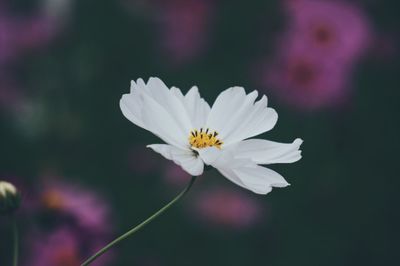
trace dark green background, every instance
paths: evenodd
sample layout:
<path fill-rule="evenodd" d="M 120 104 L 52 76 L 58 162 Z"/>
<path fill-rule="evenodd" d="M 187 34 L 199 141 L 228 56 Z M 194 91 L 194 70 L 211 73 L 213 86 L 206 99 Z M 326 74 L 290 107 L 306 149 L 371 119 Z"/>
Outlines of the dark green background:
<path fill-rule="evenodd" d="M 284 21 L 277 1 L 216 1 L 217 8 L 208 48 L 205 54 L 180 67 L 171 67 L 158 49 L 155 25 L 143 16 L 136 16 L 126 10 L 116 1 L 76 1 L 69 27 L 47 48 L 24 57 L 17 70 L 18 79 L 24 85 L 25 93 L 43 103 L 45 119 L 31 131 L 19 126 L 8 112 L 0 112 L 0 170 L 2 175 L 16 176 L 32 183 L 49 169 L 70 180 L 79 182 L 104 193 L 113 203 L 117 232 L 122 232 L 149 215 L 168 200 L 175 192 L 167 189 L 159 176 L 142 176 L 131 169 L 130 155 L 133 147 L 159 142 L 157 138 L 130 123 L 120 112 L 119 101 L 122 94 L 129 92 L 129 80 L 141 77 L 159 76 L 168 85 L 174 85 L 185 91 L 193 85 L 198 85 L 203 96 L 211 103 L 222 89 L 235 85 L 242 85 L 249 91 L 258 88 L 251 76 L 251 66 L 262 56 L 272 53 L 273 40 L 283 27 Z M 140 233 L 118 247 L 116 265 L 150 265 L 141 261 L 151 258 L 161 265 L 230 265 L 267 265 L 271 266 L 314 265 L 396 265 L 399 260 L 399 171 L 399 111 L 398 60 L 392 56 L 382 61 L 367 57 L 357 68 L 354 77 L 354 92 L 349 105 L 344 108 L 303 112 L 281 104 L 271 95 L 269 104 L 279 112 L 279 120 L 275 129 L 262 136 L 268 139 L 287 142 L 299 137 L 304 139 L 302 160 L 295 164 L 274 166 L 292 185 L 286 189 L 275 189 L 270 195 L 257 197 L 269 210 L 266 222 L 244 231 L 212 229 L 198 224 L 188 217 L 181 204 Z M 397 26 L 398 8 L 395 1 L 364 1 L 365 8 L 377 32 L 394 34 L 394 39 L 399 38 Z M 235 186 L 216 174 L 225 186 Z M 147 151 L 150 157 L 158 158 L 156 154 Z"/>

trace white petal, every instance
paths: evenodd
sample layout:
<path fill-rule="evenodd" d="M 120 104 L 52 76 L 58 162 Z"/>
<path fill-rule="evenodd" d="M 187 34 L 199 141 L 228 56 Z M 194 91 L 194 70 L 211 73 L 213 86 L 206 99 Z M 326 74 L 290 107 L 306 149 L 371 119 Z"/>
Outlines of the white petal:
<path fill-rule="evenodd" d="M 235 156 L 239 158 L 249 158 L 254 162 L 258 164 L 288 163 L 292 163 L 301 159 L 301 150 L 299 150 L 300 146 L 303 142 L 301 139 L 297 139 L 292 143 L 282 143 L 276 142 L 260 139 L 248 139 L 250 140 L 245 140 L 238 143 L 235 150 Z"/>
<path fill-rule="evenodd" d="M 223 168 L 217 168 L 220 173 L 233 182 L 238 185 L 255 193 L 260 194 L 266 194 L 270 192 L 273 187 L 285 187 L 289 185 L 283 177 L 274 171 L 270 170 L 270 169 L 253 164 L 254 165 L 244 165 L 240 167 L 232 168 L 227 167 Z"/>
<path fill-rule="evenodd" d="M 147 129 L 142 120 L 141 108 L 142 104 L 141 100 L 136 97 L 135 96 L 134 98 L 132 94 L 124 94 L 121 99 L 120 102 L 120 106 L 121 110 L 125 117 L 133 123 L 142 128 Z"/>
<path fill-rule="evenodd" d="M 255 102 L 251 109 L 252 110 L 244 115 L 244 119 L 237 122 L 239 123 L 234 133 L 235 134 L 230 135 L 228 140 L 224 141 L 225 146 L 232 144 L 251 137 L 256 136 L 272 129 L 275 125 L 277 121 L 278 116 L 275 110 L 267 107 L 267 97 L 263 96 L 259 101 Z"/>
<path fill-rule="evenodd" d="M 209 148 L 196 149 L 196 150 L 199 154 L 199 155 L 202 159 L 207 165 L 211 165 L 216 162 L 216 160 L 220 159 L 221 155 L 221 150 L 218 149 L 214 147 L 207 147 Z"/>
<path fill-rule="evenodd" d="M 207 123 L 207 127 L 218 132 L 220 138 L 224 143 L 223 147 L 225 147 L 242 140 L 248 138 L 258 135 L 273 128 L 277 120 L 277 114 L 274 109 L 267 107 L 267 99 L 264 95 L 259 101 L 255 102 L 258 93 L 255 91 L 247 95 L 242 87 L 233 87 L 222 92 L 217 98 L 211 109 Z"/>
<path fill-rule="evenodd" d="M 200 96 L 197 86 L 193 86 L 187 93 L 185 96 L 182 93 L 178 88 L 173 87 L 171 90 L 175 95 L 176 97 L 180 99 L 184 106 L 192 123 L 193 129 L 197 129 L 204 128 L 207 119 L 210 111 L 210 107 L 206 101 Z"/>
<path fill-rule="evenodd" d="M 225 143 L 227 141 L 229 144 L 229 138 L 234 134 L 235 134 L 238 127 L 248 116 L 251 111 L 251 110 L 258 95 L 258 91 L 254 91 L 249 94 L 241 99 L 240 104 L 240 106 L 238 105 L 233 112 L 225 122 L 224 124 L 224 128 L 221 132 L 221 138 L 225 139 Z"/>
<path fill-rule="evenodd" d="M 158 78 L 150 78 L 146 85 L 142 79 L 138 79 L 136 83 L 132 81 L 130 94 L 126 94 L 121 98 L 120 105 L 122 112 L 129 120 L 137 125 L 150 131 L 168 143 L 183 148 L 188 148 L 188 137 L 191 129 L 193 128 L 186 110 L 183 104 L 173 91 L 169 90 L 167 86 Z"/>
<path fill-rule="evenodd" d="M 286 181 L 281 175 L 276 172 L 272 170 L 258 165 L 252 166 L 245 166 L 233 169 L 233 171 L 245 185 L 249 189 L 256 193 L 261 194 L 266 194 L 272 190 L 272 187 L 285 187 L 289 185 Z"/>
<path fill-rule="evenodd" d="M 274 171 L 256 164 L 248 158 L 238 158 L 232 149 L 223 150 L 215 149 L 209 149 L 203 152 L 202 149 L 198 152 L 207 165 L 210 161 L 212 166 L 216 168 L 221 174 L 234 183 L 242 187 L 252 191 L 258 194 L 266 194 L 272 190 L 272 187 L 284 187 L 289 185 L 283 177 Z"/>
<path fill-rule="evenodd" d="M 120 106 L 121 110 L 125 117 L 133 123 L 145 129 L 147 129 L 142 120 L 142 116 L 143 100 L 140 94 L 141 90 L 138 88 L 142 88 L 144 83 L 140 78 L 137 83 L 132 80 L 129 94 L 124 94 L 120 101 Z"/>
<path fill-rule="evenodd" d="M 252 164 L 248 164 L 238 167 L 221 166 L 216 169 L 228 179 L 238 185 L 244 188 L 252 191 L 258 194 L 266 194 L 270 192 L 273 187 L 285 187 L 289 185 L 283 177 L 274 171 L 270 169 L 258 165 Z"/>
<path fill-rule="evenodd" d="M 220 173 L 234 183 L 240 186 L 245 187 L 244 183 L 232 172 L 233 168 L 245 165 L 252 162 L 248 159 L 235 159 L 232 152 L 229 150 L 220 150 L 216 148 L 212 147 L 210 148 L 204 148 L 198 150 L 200 156 L 205 163 L 205 164 L 210 165 L 217 169 Z"/>
<path fill-rule="evenodd" d="M 193 125 L 196 129 L 200 128 L 204 126 L 208 117 L 210 110 L 211 109 L 207 102 L 202 98 L 201 97 L 197 87 L 193 86 L 188 92 L 185 96 L 185 103 L 188 111 L 192 120 Z"/>
<path fill-rule="evenodd" d="M 232 169 L 226 168 L 217 168 L 218 171 L 226 178 L 235 184 L 246 189 L 252 190 L 245 185 L 235 172 L 232 171 Z"/>
<path fill-rule="evenodd" d="M 207 125 L 210 129 L 218 131 L 220 137 L 223 137 L 226 130 L 228 130 L 224 126 L 230 119 L 235 110 L 241 105 L 246 94 L 242 87 L 232 87 L 220 93 L 214 103 L 212 107 L 207 121 Z"/>
<path fill-rule="evenodd" d="M 173 160 L 176 164 L 180 165 L 186 172 L 193 176 L 197 176 L 202 174 L 204 169 L 204 164 L 200 157 L 196 156 L 192 151 L 184 150 L 165 144 L 154 144 L 146 146 L 152 149 L 156 152 L 159 153 L 169 160 Z"/>
<path fill-rule="evenodd" d="M 175 94 L 172 90 L 169 90 L 167 86 L 158 78 L 150 78 L 147 84 L 145 91 L 154 99 L 173 117 L 177 124 L 185 134 L 187 138 L 193 128 L 193 127 L 186 109 L 179 98 Z"/>
<path fill-rule="evenodd" d="M 177 124 L 171 115 L 164 110 L 155 100 L 146 95 L 143 95 L 143 103 L 142 118 L 145 125 L 146 125 L 147 129 L 167 143 L 184 149 L 188 147 L 188 143 L 186 134 L 181 129 Z"/>

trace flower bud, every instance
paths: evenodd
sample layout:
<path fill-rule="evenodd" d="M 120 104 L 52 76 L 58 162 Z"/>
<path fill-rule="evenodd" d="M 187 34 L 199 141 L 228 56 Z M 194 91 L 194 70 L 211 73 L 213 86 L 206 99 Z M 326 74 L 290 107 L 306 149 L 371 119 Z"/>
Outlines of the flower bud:
<path fill-rule="evenodd" d="M 0 215 L 4 214 L 8 214 L 12 213 L 16 210 L 17 210 L 20 204 L 20 195 L 18 191 L 14 185 L 8 182 L 4 181 L 0 181 Z"/>

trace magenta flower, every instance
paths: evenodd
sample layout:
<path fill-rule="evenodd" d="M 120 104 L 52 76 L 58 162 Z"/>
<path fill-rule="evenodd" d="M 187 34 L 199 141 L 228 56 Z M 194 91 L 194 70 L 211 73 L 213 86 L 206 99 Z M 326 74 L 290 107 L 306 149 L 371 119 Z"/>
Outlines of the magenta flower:
<path fill-rule="evenodd" d="M 194 211 L 197 217 L 209 225 L 214 226 L 235 229 L 246 229 L 256 224 L 261 218 L 263 210 L 255 198 L 248 194 L 245 194 L 237 190 L 234 190 L 218 188 L 218 189 L 209 190 L 201 193 L 195 199 L 193 211 Z"/>
<path fill-rule="evenodd" d="M 203 52 L 206 45 L 209 28 L 209 24 L 213 14 L 213 3 L 208 0 L 172 0 L 164 4 L 162 12 L 160 12 L 159 25 L 161 33 L 161 43 L 166 54 L 173 63 L 178 64 L 185 63 Z"/>
<path fill-rule="evenodd" d="M 120 0 L 125 9 L 135 14 L 135 16 L 142 16 L 149 20 L 155 26 L 157 31 L 156 44 L 160 50 L 161 54 L 164 55 L 170 65 L 177 67 L 190 62 L 202 54 L 206 49 L 211 29 L 211 24 L 214 18 L 215 1 L 211 0 L 170 0 L 166 1 L 162 0 Z"/>
<path fill-rule="evenodd" d="M 334 106 L 345 102 L 349 93 L 348 91 L 349 87 L 348 80 L 351 69 L 350 65 L 333 61 L 323 60 L 316 54 L 312 51 L 305 49 L 301 46 L 296 47 L 297 42 L 289 42 L 287 46 L 281 46 L 283 48 L 273 61 L 263 70 L 262 78 L 263 76 L 262 84 L 273 92 L 282 101 L 292 106 L 310 110 L 325 107 Z"/>
<path fill-rule="evenodd" d="M 46 15 L 38 13 L 39 14 L 29 17 L 17 17 L 8 12 L 4 4 L 2 4 L 0 8 L 0 65 L 7 63 L 33 49 L 35 49 L 47 44 L 53 39 L 58 30 L 56 22 L 54 19 Z"/>
<path fill-rule="evenodd" d="M 358 59 L 362 55 L 363 55 L 369 46 L 372 38 L 372 32 L 369 21 L 360 8 L 340 0 L 336 1 L 300 0 L 287 0 L 285 6 L 287 10 L 289 18 L 289 35 L 293 35 L 291 40 L 297 40 L 297 42 L 302 42 L 314 53 L 324 58 L 328 56 L 330 60 L 337 60 L 347 62 L 351 62 Z"/>
<path fill-rule="evenodd" d="M 22 94 L 19 88 L 18 82 L 16 82 L 13 71 L 10 71 L 10 65 L 14 64 L 23 56 L 34 50 L 47 45 L 53 40 L 60 30 L 61 25 L 59 19 L 47 12 L 45 7 L 41 8 L 34 14 L 29 16 L 12 13 L 8 8 L 5 1 L 0 1 L 0 107 L 17 115 L 21 113 L 20 109 L 24 107 Z"/>
<path fill-rule="evenodd" d="M 35 238 L 30 241 L 32 241 L 29 260 L 25 265 L 34 266 L 52 266 L 56 265 L 75 266 L 79 265 L 81 260 L 79 252 L 79 244 L 73 232 L 66 228 L 64 228 L 52 233 L 45 235 L 35 235 Z"/>
<path fill-rule="evenodd" d="M 261 84 L 275 93 L 277 97 L 291 106 L 308 110 L 341 105 L 349 99 L 351 84 L 350 80 L 354 66 L 369 47 L 372 37 L 370 26 L 366 17 L 360 9 L 353 5 L 340 1 L 294 0 L 285 0 L 285 6 L 288 16 L 288 29 L 280 36 L 274 58 L 261 68 Z"/>
<path fill-rule="evenodd" d="M 80 187 L 60 182 L 52 182 L 47 184 L 46 184 L 40 195 L 40 203 L 43 208 L 60 213 L 69 217 L 78 225 L 78 227 L 89 232 L 100 235 L 109 233 L 111 229 L 110 212 L 110 208 L 104 200 L 96 194 L 91 191 L 86 190 Z"/>
<path fill-rule="evenodd" d="M 72 266 L 78 266 L 87 258 L 110 241 L 110 235 L 112 228 L 111 215 L 109 206 L 100 195 L 75 185 L 68 184 L 60 181 L 51 181 L 44 184 L 41 188 L 40 193 L 37 194 L 35 202 L 27 212 L 31 212 L 30 216 L 34 218 L 35 223 L 30 225 L 26 231 L 27 240 L 23 247 L 27 255 L 23 265 L 30 266 L 51 266 L 55 265 Z M 99 266 L 108 265 L 113 256 L 112 253 L 101 258 L 93 264 Z"/>
<path fill-rule="evenodd" d="M 83 260 L 101 247 L 98 243 L 93 244 L 86 241 L 82 241 L 82 238 L 79 233 L 68 227 L 62 227 L 52 232 L 44 234 L 38 234 L 38 233 L 31 235 L 30 241 L 30 247 L 27 259 L 24 265 L 29 266 L 79 266 Z M 92 264 L 95 266 L 100 266 L 109 265 L 110 256 L 104 256 Z"/>

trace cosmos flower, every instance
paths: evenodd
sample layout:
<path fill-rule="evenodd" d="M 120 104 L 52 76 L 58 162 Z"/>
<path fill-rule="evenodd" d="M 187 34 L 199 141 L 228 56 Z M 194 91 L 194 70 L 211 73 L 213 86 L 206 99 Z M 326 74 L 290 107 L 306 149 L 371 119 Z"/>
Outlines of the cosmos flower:
<path fill-rule="evenodd" d="M 195 59 L 205 51 L 209 43 L 211 28 L 214 19 L 215 7 L 215 1 L 211 0 L 171 0 L 167 1 L 161 0 L 120 0 L 124 6 L 124 9 L 129 10 L 137 16 L 143 16 L 150 21 L 156 26 L 157 36 L 157 43 L 161 52 L 170 66 L 178 67 L 186 64 Z"/>
<path fill-rule="evenodd" d="M 194 207 L 190 209 L 193 210 L 195 215 L 208 224 L 215 226 L 228 227 L 234 229 L 245 229 L 250 227 L 256 223 L 261 217 L 262 209 L 259 203 L 249 195 L 233 189 L 218 188 L 216 189 L 208 190 L 200 193 L 196 198 L 195 196 Z"/>
<path fill-rule="evenodd" d="M 205 100 L 201 98 L 196 86 L 192 87 L 185 96 L 177 87 L 168 88 L 159 78 L 150 78 L 147 84 L 141 79 L 131 83 L 131 92 L 122 96 L 120 106 L 125 117 L 135 124 L 151 132 L 168 144 L 150 144 L 148 147 L 159 153 L 166 158 L 173 161 L 194 177 L 200 175 L 204 172 L 204 165 L 209 165 L 215 168 L 223 175 L 236 184 L 259 194 L 266 194 L 271 191 L 273 187 L 284 187 L 289 185 L 281 175 L 270 169 L 262 166 L 262 164 L 283 163 L 293 163 L 301 158 L 300 146 L 303 140 L 297 139 L 289 144 L 279 143 L 261 139 L 249 139 L 272 129 L 277 121 L 278 115 L 274 109 L 267 107 L 267 99 L 265 95 L 259 100 L 255 101 L 258 95 L 257 90 L 247 94 L 243 87 L 233 87 L 224 91 L 219 95 L 211 108 Z"/>
<path fill-rule="evenodd" d="M 169 58 L 171 62 L 178 65 L 189 61 L 203 52 L 207 42 L 210 23 L 213 17 L 214 7 L 212 1 L 206 0 L 173 0 L 171 1 L 160 1 L 163 3 L 162 10 L 157 18 L 160 20 L 159 26 L 160 30 L 161 43 L 166 54 Z"/>
<path fill-rule="evenodd" d="M 59 182 L 50 182 L 45 185 L 41 193 L 39 203 L 41 208 L 58 213 L 60 213 L 64 216 L 67 216 L 82 229 L 97 235 L 105 234 L 109 233 L 111 229 L 110 214 L 110 210 L 108 204 L 98 195 L 92 192 L 77 186 L 58 181 Z"/>
<path fill-rule="evenodd" d="M 0 65 L 8 63 L 31 50 L 47 45 L 54 37 L 58 31 L 55 21 L 46 15 L 39 14 L 29 17 L 20 17 L 13 15 L 5 8 L 0 8 Z"/>
<path fill-rule="evenodd" d="M 34 266 L 52 266 L 56 265 L 69 266 L 76 266 L 80 265 L 81 261 L 101 247 L 98 243 L 91 243 L 83 241 L 78 232 L 69 227 L 62 227 L 45 234 L 35 234 L 30 236 L 30 247 L 25 265 Z M 104 256 L 93 264 L 98 266 L 109 265 L 110 256 Z"/>
<path fill-rule="evenodd" d="M 276 95 L 281 100 L 291 106 L 307 110 L 313 110 L 319 108 L 336 106 L 345 102 L 349 93 L 349 76 L 351 73 L 351 65 L 333 60 L 323 60 L 311 50 L 310 50 L 295 40 L 281 46 L 281 50 L 276 53 L 275 58 L 264 67 L 261 74 L 262 79 L 260 83 Z"/>
<path fill-rule="evenodd" d="M 51 266 L 56 265 L 75 266 L 79 265 L 85 259 L 105 245 L 110 239 L 112 228 L 111 214 L 109 206 L 101 196 L 89 190 L 58 180 L 51 180 L 45 179 L 44 185 L 40 186 L 40 192 L 33 197 L 34 204 L 27 210 L 35 223 L 30 223 L 26 235 L 24 246 L 27 255 L 23 265 L 36 266 Z M 109 253 L 97 261 L 92 265 L 110 265 L 110 260 L 114 259 L 113 253 Z"/>
<path fill-rule="evenodd" d="M 78 250 L 79 246 L 77 240 L 74 235 L 69 229 L 65 228 L 66 229 L 61 229 L 47 235 L 40 235 L 40 241 L 34 241 L 32 245 L 32 256 L 29 260 L 29 265 L 41 266 L 52 265 L 65 265 L 72 266 L 79 265 L 80 259 Z"/>
<path fill-rule="evenodd" d="M 359 7 L 342 1 L 297 0 L 287 0 L 285 5 L 289 18 L 289 34 L 291 34 L 293 39 L 300 39 L 309 49 L 323 57 L 328 55 L 331 60 L 341 60 L 347 62 L 358 59 L 369 47 L 372 37 L 369 20 Z"/>
<path fill-rule="evenodd" d="M 276 50 L 272 59 L 267 61 L 266 67 L 257 68 L 262 70 L 260 83 L 274 93 L 284 102 L 293 107 L 306 110 L 314 110 L 320 108 L 343 106 L 347 102 L 350 94 L 351 84 L 351 76 L 355 65 L 370 46 L 372 38 L 372 32 L 368 18 L 358 6 L 342 1 L 292 0 L 283 1 L 285 10 L 288 16 L 288 28 L 279 37 Z"/>

